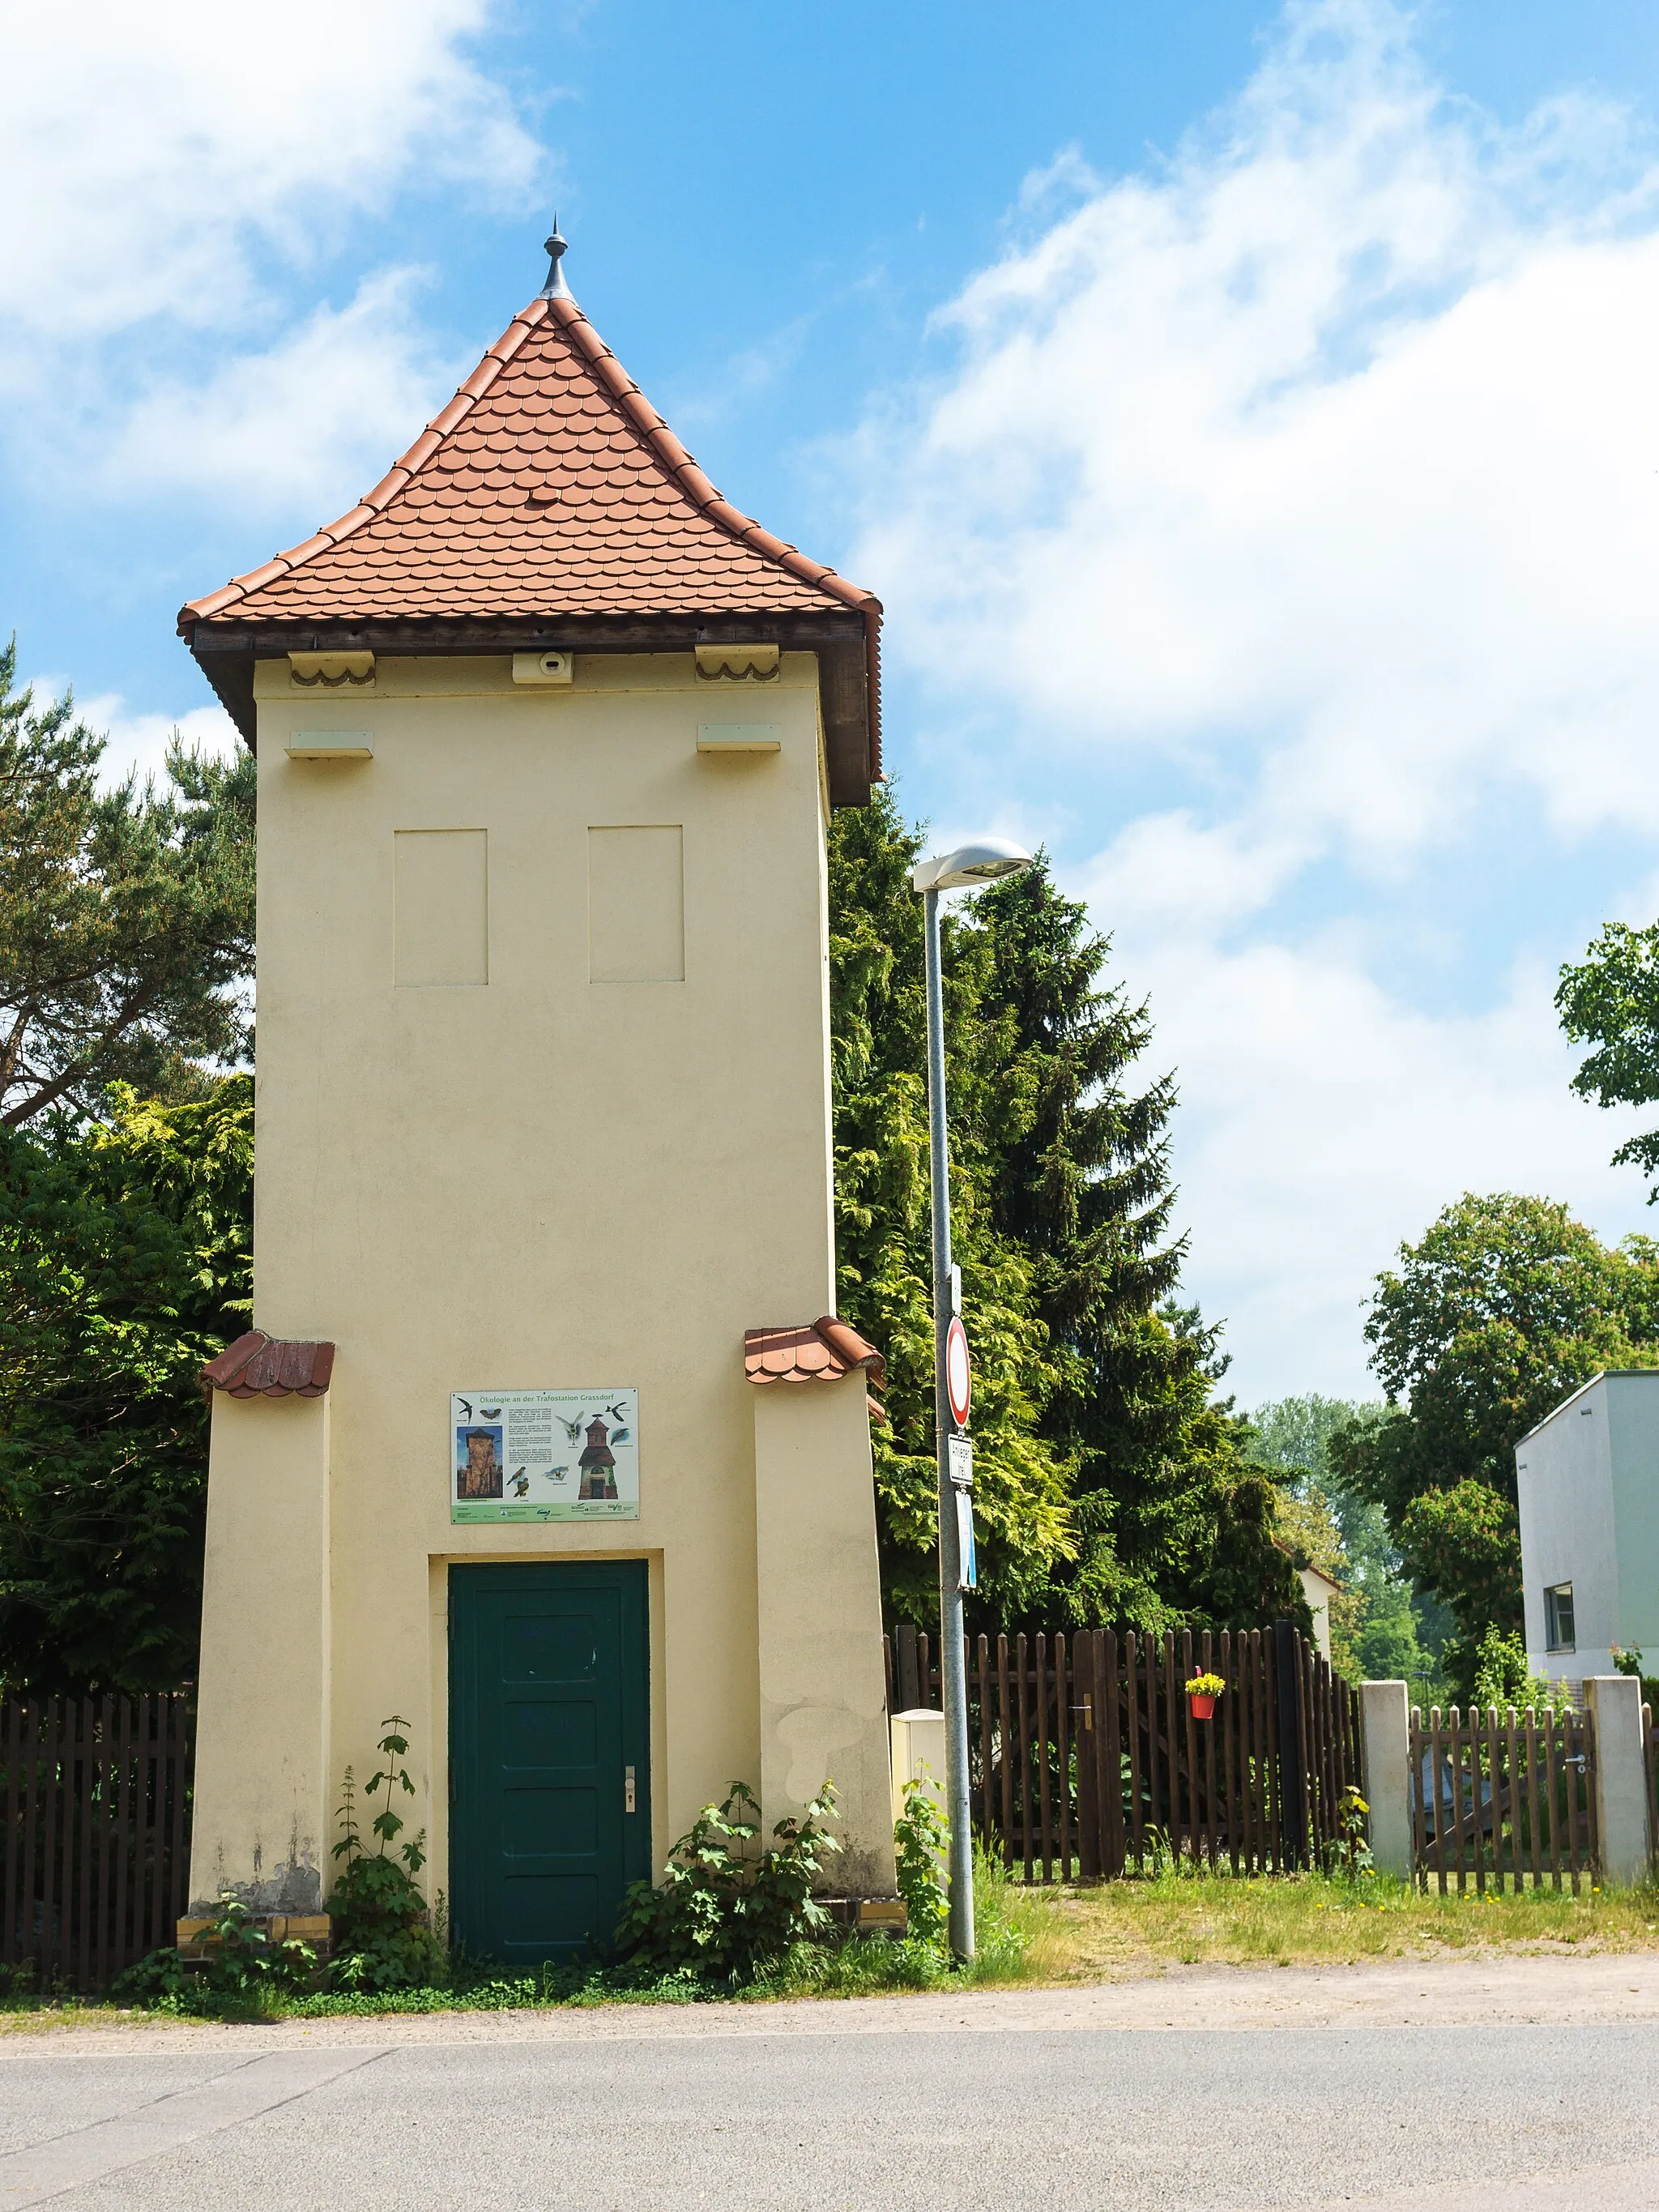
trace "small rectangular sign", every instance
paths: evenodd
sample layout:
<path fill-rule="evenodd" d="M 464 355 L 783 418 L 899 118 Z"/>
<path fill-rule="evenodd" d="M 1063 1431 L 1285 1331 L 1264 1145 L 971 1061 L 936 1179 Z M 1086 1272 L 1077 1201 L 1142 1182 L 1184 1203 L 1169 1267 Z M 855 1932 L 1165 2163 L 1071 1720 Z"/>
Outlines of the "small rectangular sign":
<path fill-rule="evenodd" d="M 637 1391 L 629 1387 L 585 1390 L 474 1390 L 451 1394 L 450 1479 L 452 1522 L 600 1521 L 639 1518 Z"/>
<path fill-rule="evenodd" d="M 970 1489 L 973 1482 L 973 1446 L 969 1437 L 952 1436 L 947 1438 L 948 1470 L 951 1481 L 961 1488 Z"/>

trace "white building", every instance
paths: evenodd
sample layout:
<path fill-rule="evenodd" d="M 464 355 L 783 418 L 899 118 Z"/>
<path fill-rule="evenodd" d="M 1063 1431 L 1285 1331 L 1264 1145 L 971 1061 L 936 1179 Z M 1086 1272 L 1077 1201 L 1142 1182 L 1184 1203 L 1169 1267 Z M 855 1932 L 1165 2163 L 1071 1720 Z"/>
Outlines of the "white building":
<path fill-rule="evenodd" d="M 1601 1372 L 1574 1393 L 1520 1441 L 1516 1449 L 1528 1652 L 1534 1671 L 1572 1680 L 1613 1672 L 1612 1648 L 1659 1650 L 1659 1370 Z"/>

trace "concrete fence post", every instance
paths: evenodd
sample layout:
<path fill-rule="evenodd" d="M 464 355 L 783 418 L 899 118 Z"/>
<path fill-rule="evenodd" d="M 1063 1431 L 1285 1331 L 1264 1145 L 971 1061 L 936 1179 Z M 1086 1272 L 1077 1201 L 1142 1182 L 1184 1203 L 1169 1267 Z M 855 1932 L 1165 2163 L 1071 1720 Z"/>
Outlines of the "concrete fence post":
<path fill-rule="evenodd" d="M 1641 1684 L 1637 1678 L 1617 1675 L 1587 1678 L 1583 1685 L 1586 1710 L 1594 1727 L 1593 1773 L 1601 1875 L 1605 1885 L 1629 1886 L 1648 1878 L 1650 1849 L 1641 1720 Z"/>
<path fill-rule="evenodd" d="M 1405 1680 L 1378 1680 L 1360 1684 L 1363 1794 L 1369 1806 L 1370 1844 L 1376 1869 L 1409 1881 L 1415 1872 L 1411 1813 L 1408 1688 Z"/>

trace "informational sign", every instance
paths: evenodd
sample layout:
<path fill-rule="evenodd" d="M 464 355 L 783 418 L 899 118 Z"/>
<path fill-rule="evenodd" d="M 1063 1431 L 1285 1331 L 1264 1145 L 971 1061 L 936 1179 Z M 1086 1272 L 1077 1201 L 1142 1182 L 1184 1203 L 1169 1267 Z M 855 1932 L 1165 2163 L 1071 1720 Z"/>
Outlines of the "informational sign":
<path fill-rule="evenodd" d="M 947 1460 L 949 1478 L 953 1484 L 960 1487 L 971 1489 L 973 1480 L 974 1453 L 971 1441 L 965 1437 L 952 1437 L 947 1439 Z"/>
<path fill-rule="evenodd" d="M 972 1512 L 973 1447 L 968 1437 L 957 1436 L 947 1438 L 947 1468 L 956 1512 L 957 1539 L 958 1587 L 964 1590 L 976 1588 L 976 1558 Z"/>
<path fill-rule="evenodd" d="M 956 1507 L 957 1537 L 958 1587 L 965 1591 L 975 1589 L 977 1583 L 971 1490 L 955 1486 L 953 1493 Z"/>
<path fill-rule="evenodd" d="M 952 1415 L 959 1429 L 967 1427 L 971 1402 L 971 1381 L 967 1336 L 959 1316 L 952 1315 L 948 1327 L 945 1346 L 945 1364 L 947 1395 Z"/>
<path fill-rule="evenodd" d="M 450 1468 L 452 1522 L 566 1522 L 639 1518 L 637 1391 L 630 1387 L 586 1390 L 472 1390 L 451 1395 Z"/>

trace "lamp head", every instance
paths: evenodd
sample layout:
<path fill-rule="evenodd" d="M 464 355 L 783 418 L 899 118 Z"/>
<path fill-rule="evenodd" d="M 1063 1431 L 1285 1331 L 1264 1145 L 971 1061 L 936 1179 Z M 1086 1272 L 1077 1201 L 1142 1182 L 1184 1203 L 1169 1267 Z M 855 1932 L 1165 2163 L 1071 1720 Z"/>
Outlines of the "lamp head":
<path fill-rule="evenodd" d="M 988 836 L 967 842 L 944 855 L 923 860 L 912 870 L 910 881 L 915 893 L 977 887 L 1032 866 L 1032 855 L 1010 840 Z"/>

